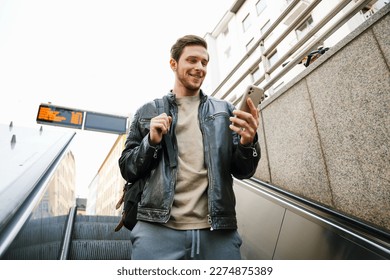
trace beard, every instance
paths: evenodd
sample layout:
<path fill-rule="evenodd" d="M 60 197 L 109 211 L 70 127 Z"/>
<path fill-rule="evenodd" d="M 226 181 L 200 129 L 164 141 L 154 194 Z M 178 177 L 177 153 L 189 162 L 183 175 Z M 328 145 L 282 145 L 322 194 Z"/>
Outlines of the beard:
<path fill-rule="evenodd" d="M 194 83 L 188 82 L 185 81 L 183 84 L 185 88 L 191 91 L 198 91 L 200 88 L 202 84 L 202 82 L 198 83 Z"/>
<path fill-rule="evenodd" d="M 184 87 L 188 90 L 193 92 L 198 91 L 199 91 L 203 82 L 204 78 L 205 77 L 201 78 L 195 77 L 188 74 L 180 74 L 180 71 L 178 71 L 177 74 L 177 78 Z"/>

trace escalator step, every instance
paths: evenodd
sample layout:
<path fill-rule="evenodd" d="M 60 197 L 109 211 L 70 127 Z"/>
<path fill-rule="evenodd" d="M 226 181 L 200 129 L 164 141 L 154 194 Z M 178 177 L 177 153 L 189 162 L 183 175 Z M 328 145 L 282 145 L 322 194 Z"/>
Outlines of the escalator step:
<path fill-rule="evenodd" d="M 77 215 L 76 218 L 76 222 L 93 222 L 112 223 L 118 223 L 120 220 L 120 216 L 101 216 L 83 215 Z"/>
<path fill-rule="evenodd" d="M 87 239 L 92 240 L 130 240 L 130 231 L 125 228 L 117 232 L 114 231 L 115 227 L 116 227 L 117 223 L 108 223 L 86 222 L 76 222 L 74 226 L 73 234 L 72 238 L 75 240 Z"/>
<path fill-rule="evenodd" d="M 109 240 L 74 240 L 71 247 L 70 258 L 72 260 L 131 260 L 131 250 L 132 246 L 130 241 L 124 240 L 117 240 L 113 241 Z"/>
<path fill-rule="evenodd" d="M 57 260 L 60 250 L 60 242 L 51 242 L 49 243 L 32 245 L 10 250 L 6 254 L 2 259 L 13 260 Z"/>

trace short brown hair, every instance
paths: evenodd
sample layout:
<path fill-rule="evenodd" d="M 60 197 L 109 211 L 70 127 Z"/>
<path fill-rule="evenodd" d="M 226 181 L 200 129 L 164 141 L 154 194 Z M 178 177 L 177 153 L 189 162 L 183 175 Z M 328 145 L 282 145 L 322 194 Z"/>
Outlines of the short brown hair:
<path fill-rule="evenodd" d="M 174 60 L 178 61 L 183 51 L 183 50 L 186 46 L 197 45 L 203 46 L 207 51 L 207 42 L 202 38 L 198 36 L 194 35 L 186 35 L 176 40 L 178 41 L 171 47 L 171 56 Z"/>

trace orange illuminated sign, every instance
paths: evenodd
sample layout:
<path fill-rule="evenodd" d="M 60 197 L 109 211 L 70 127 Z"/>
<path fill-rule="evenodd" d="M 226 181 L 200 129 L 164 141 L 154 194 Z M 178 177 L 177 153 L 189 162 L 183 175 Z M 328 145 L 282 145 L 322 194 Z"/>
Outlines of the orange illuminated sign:
<path fill-rule="evenodd" d="M 41 104 L 38 111 L 37 118 L 37 123 L 51 124 L 53 125 L 66 126 L 81 129 L 83 124 L 84 112 L 82 111 L 68 108 L 45 104 Z"/>
<path fill-rule="evenodd" d="M 40 104 L 36 120 L 37 123 L 54 125 L 57 126 L 64 126 L 68 127 L 109 133 L 120 134 L 126 134 L 128 118 L 124 116 L 112 115 L 89 111 L 79 110 L 48 104 Z"/>

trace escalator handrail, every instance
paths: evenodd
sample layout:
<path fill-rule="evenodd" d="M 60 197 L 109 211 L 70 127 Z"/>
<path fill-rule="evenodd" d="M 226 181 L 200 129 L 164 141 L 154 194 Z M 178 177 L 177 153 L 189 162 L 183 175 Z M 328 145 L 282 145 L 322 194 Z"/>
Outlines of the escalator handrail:
<path fill-rule="evenodd" d="M 61 248 L 58 260 L 68 260 L 68 257 L 71 245 L 72 238 L 72 234 L 75 221 L 77 212 L 77 206 L 74 206 L 70 208 L 70 209 L 66 224 L 62 241 Z"/>
<path fill-rule="evenodd" d="M 302 208 L 310 208 L 318 211 L 316 214 L 320 211 L 323 218 L 325 215 L 327 220 L 331 219 L 332 221 L 352 229 L 380 242 L 384 246 L 390 249 L 390 233 L 386 231 L 386 230 L 370 224 L 368 222 L 362 221 L 355 217 L 353 217 L 337 211 L 319 203 L 307 199 L 299 196 L 275 186 L 260 180 L 256 178 L 251 178 L 246 181 L 253 183 L 251 184 L 259 185 L 275 194 L 279 194 L 285 200 L 287 199 L 295 204 L 298 202 L 300 205 L 300 207 L 307 206 Z"/>
<path fill-rule="evenodd" d="M 50 163 L 44 171 L 37 182 L 31 182 L 34 184 L 32 190 L 26 198 L 7 221 L 3 223 L 0 233 L 0 259 L 1 259 L 33 212 L 35 208 L 40 202 L 47 188 L 50 181 L 62 159 L 63 159 L 69 149 L 70 144 L 76 133 L 72 133 L 72 134 L 62 139 L 56 145 L 56 146 L 46 157 L 51 157 Z M 12 186 L 8 187 L 12 189 Z"/>

